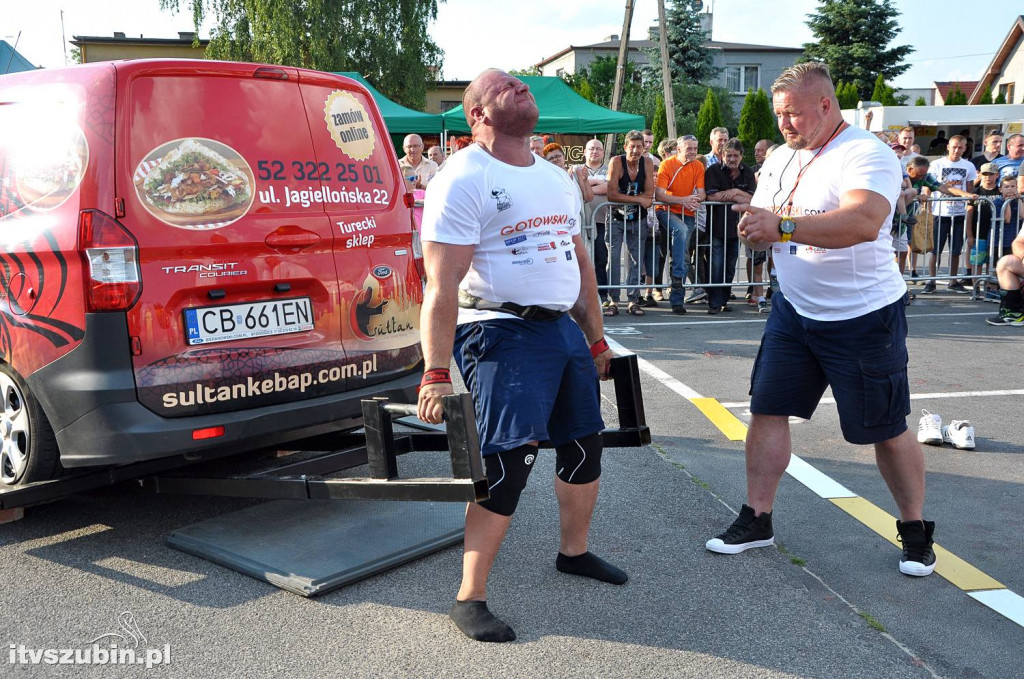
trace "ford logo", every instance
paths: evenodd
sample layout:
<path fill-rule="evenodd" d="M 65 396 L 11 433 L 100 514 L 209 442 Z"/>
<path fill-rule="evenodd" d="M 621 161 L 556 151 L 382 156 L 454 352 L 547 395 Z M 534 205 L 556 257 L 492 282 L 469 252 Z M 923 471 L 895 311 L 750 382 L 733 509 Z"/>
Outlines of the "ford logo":
<path fill-rule="evenodd" d="M 385 265 L 379 265 L 374 268 L 372 272 L 373 276 L 377 278 L 387 278 L 392 274 L 392 270 L 389 266 Z"/>

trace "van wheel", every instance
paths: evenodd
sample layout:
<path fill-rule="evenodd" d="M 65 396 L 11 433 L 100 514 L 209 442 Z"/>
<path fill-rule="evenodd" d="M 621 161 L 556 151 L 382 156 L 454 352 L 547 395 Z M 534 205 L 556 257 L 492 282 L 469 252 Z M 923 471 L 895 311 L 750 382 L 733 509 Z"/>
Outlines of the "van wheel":
<path fill-rule="evenodd" d="M 0 485 L 15 486 L 55 478 L 60 468 L 58 461 L 59 454 L 54 434 L 38 402 L 9 365 L 0 363 L 0 396 L 2 403 L 0 420 Z"/>

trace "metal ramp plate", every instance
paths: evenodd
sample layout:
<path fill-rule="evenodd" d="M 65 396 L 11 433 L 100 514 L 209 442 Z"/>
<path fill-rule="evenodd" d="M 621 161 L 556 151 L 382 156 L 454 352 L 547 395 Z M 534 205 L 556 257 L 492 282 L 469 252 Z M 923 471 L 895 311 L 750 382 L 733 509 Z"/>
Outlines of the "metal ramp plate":
<path fill-rule="evenodd" d="M 237 511 L 173 531 L 166 539 L 170 546 L 214 562 L 299 595 L 310 597 L 344 586 L 460 542 L 463 536 L 465 504 L 448 502 L 407 502 L 364 500 L 280 500 Z"/>

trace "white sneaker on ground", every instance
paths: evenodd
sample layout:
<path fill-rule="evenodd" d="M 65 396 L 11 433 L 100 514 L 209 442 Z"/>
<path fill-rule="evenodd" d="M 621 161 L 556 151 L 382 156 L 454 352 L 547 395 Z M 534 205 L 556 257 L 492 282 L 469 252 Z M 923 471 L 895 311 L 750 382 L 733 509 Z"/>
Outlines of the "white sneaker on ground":
<path fill-rule="evenodd" d="M 919 422 L 919 428 L 917 436 L 918 443 L 937 446 L 943 443 L 941 416 L 931 413 L 927 410 L 922 410 L 923 414 Z"/>
<path fill-rule="evenodd" d="M 943 442 L 953 445 L 955 448 L 963 450 L 971 450 L 975 448 L 975 439 L 973 426 L 967 421 L 954 420 L 949 425 L 941 427 L 941 431 Z"/>

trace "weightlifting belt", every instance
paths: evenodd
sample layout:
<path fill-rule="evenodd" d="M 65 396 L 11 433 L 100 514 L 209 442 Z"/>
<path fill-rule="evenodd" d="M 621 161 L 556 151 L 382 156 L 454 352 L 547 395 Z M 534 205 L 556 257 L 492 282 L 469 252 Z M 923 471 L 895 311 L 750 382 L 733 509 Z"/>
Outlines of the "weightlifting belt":
<path fill-rule="evenodd" d="M 524 306 L 509 302 L 492 302 L 472 295 L 463 289 L 459 289 L 458 296 L 458 304 L 460 308 L 494 311 L 511 314 L 526 320 L 535 321 L 554 321 L 560 319 L 567 312 L 554 310 L 536 305 Z"/>

